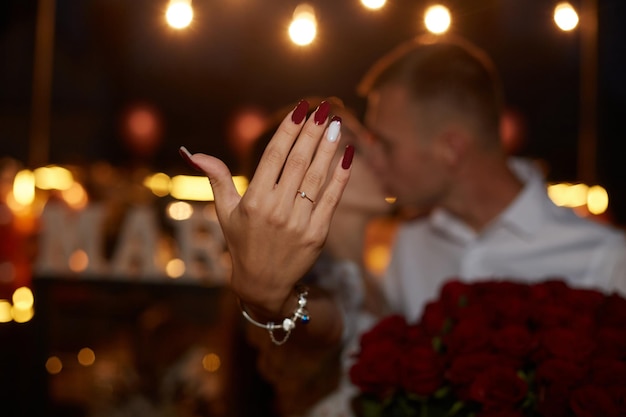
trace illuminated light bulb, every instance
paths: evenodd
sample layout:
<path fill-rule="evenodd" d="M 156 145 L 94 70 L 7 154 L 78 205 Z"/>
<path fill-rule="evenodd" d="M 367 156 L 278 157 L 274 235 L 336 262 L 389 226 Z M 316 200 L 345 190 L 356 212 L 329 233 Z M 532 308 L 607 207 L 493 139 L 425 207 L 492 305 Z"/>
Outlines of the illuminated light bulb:
<path fill-rule="evenodd" d="M 193 207 L 189 203 L 183 202 L 175 202 L 168 205 L 167 210 L 168 214 L 172 219 L 177 220 L 185 220 L 190 218 L 193 214 Z"/>
<path fill-rule="evenodd" d="M 41 167 L 34 170 L 35 184 L 38 188 L 45 190 L 68 190 L 74 183 L 74 179 L 72 173 L 65 168 L 57 166 L 49 166 L 45 167 Z"/>
<path fill-rule="evenodd" d="M 571 186 L 568 191 L 568 207 L 576 207 L 583 206 L 587 204 L 587 196 L 589 187 L 585 184 L 579 183 L 581 184 L 576 184 Z"/>
<path fill-rule="evenodd" d="M 183 202 L 174 202 L 167 205 L 166 211 L 169 217 L 174 220 L 185 220 L 190 218 L 193 214 L 193 207 L 189 203 Z"/>
<path fill-rule="evenodd" d="M 609 201 L 609 197 L 607 191 L 601 186 L 596 185 L 589 188 L 587 195 L 587 206 L 590 213 L 597 215 L 604 213 L 608 209 Z"/>
<path fill-rule="evenodd" d="M 34 309 L 32 308 L 23 309 L 18 307 L 14 305 L 11 310 L 11 314 L 13 319 L 16 323 L 25 323 L 31 320 L 34 316 Z"/>
<path fill-rule="evenodd" d="M 7 300 L 0 300 L 0 323 L 6 323 L 12 321 L 12 315 L 11 313 L 12 307 L 11 303 Z"/>
<path fill-rule="evenodd" d="M 177 29 L 184 29 L 190 25 L 193 18 L 193 9 L 191 5 L 191 0 L 171 0 L 168 6 L 166 13 L 166 21 L 172 28 Z"/>
<path fill-rule="evenodd" d="M 314 10 L 309 4 L 300 4 L 295 10 L 293 14 L 293 19 L 289 27 L 289 35 L 293 43 L 301 46 L 305 46 L 311 44 L 315 38 L 317 33 L 317 23 Z"/>
<path fill-rule="evenodd" d="M 77 359 L 79 363 L 80 364 L 84 366 L 92 366 L 95 361 L 95 354 L 93 350 L 89 348 L 85 347 L 80 350 L 77 355 Z"/>
<path fill-rule="evenodd" d="M 169 176 L 163 173 L 156 173 L 152 175 L 145 178 L 143 185 L 152 191 L 152 193 L 159 197 L 163 197 L 169 194 L 171 187 L 171 181 Z"/>
<path fill-rule="evenodd" d="M 385 201 L 389 204 L 394 204 L 396 202 L 397 198 L 395 197 L 385 197 Z"/>
<path fill-rule="evenodd" d="M 13 196 L 16 203 L 23 206 L 27 206 L 33 203 L 35 196 L 35 176 L 31 170 L 21 170 L 16 175 L 13 184 Z"/>
<path fill-rule="evenodd" d="M 80 249 L 73 252 L 69 258 L 68 263 L 69 269 L 73 272 L 77 273 L 82 272 L 86 270 L 89 264 L 89 259 L 87 253 L 83 250 Z"/>
<path fill-rule="evenodd" d="M 435 34 L 441 34 L 446 32 L 450 28 L 451 22 L 451 16 L 450 12 L 448 8 L 442 5 L 435 5 L 428 7 L 424 15 L 424 23 L 428 31 Z"/>
<path fill-rule="evenodd" d="M 213 201 L 214 197 L 213 192 L 207 177 L 179 175 L 172 178 L 170 195 L 175 198 L 181 200 L 206 201 Z"/>
<path fill-rule="evenodd" d="M 21 309 L 28 309 L 33 307 L 34 301 L 34 297 L 30 288 L 26 287 L 20 287 L 13 292 L 12 298 L 14 307 Z"/>
<path fill-rule="evenodd" d="M 63 367 L 62 362 L 57 356 L 52 356 L 47 359 L 45 366 L 48 373 L 52 374 L 56 374 L 60 373 Z"/>
<path fill-rule="evenodd" d="M 82 185 L 77 182 L 75 182 L 67 189 L 60 192 L 65 202 L 72 208 L 76 210 L 84 209 L 87 205 L 89 200 L 86 192 Z"/>
<path fill-rule="evenodd" d="M 232 178 L 235 185 L 235 187 L 237 191 L 240 195 L 243 195 L 247 189 L 249 183 L 248 179 L 244 176 L 233 176 Z"/>
<path fill-rule="evenodd" d="M 556 24 L 561 30 L 566 31 L 570 31 L 577 27 L 579 20 L 578 14 L 572 5 L 566 2 L 562 2 L 557 5 L 554 10 L 554 20 Z"/>
<path fill-rule="evenodd" d="M 209 372 L 215 372 L 219 369 L 221 365 L 221 361 L 218 355 L 213 353 L 208 353 L 210 354 L 205 355 L 202 360 L 202 364 L 204 369 Z"/>
<path fill-rule="evenodd" d="M 170 278 L 175 279 L 180 278 L 184 274 L 186 269 L 185 264 L 181 259 L 172 259 L 167 262 L 165 269 L 166 275 Z"/>
<path fill-rule="evenodd" d="M 371 272 L 376 275 L 381 275 L 385 270 L 390 260 L 390 251 L 387 245 L 381 244 L 373 245 L 366 252 L 364 257 L 366 268 Z"/>
<path fill-rule="evenodd" d="M 560 206 L 565 206 L 567 203 L 567 191 L 570 184 L 564 183 L 555 183 L 557 184 L 552 184 L 548 186 L 547 191 L 549 197 L 555 205 Z"/>
<path fill-rule="evenodd" d="M 577 184 L 565 183 L 556 183 L 548 186 L 547 191 L 550 198 L 556 206 L 569 207 L 579 207 L 587 204 L 587 198 L 589 187 L 586 185 L 581 183 Z"/>
<path fill-rule="evenodd" d="M 361 0 L 361 4 L 365 7 L 372 10 L 376 10 L 380 9 L 386 4 L 386 0 Z"/>

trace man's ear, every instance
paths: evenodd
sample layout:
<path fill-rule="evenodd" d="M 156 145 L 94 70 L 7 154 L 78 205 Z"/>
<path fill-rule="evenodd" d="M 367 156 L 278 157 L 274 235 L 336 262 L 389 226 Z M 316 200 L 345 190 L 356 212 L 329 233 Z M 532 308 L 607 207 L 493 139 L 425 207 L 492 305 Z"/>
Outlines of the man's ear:
<path fill-rule="evenodd" d="M 466 132 L 458 129 L 451 128 L 442 132 L 437 139 L 437 154 L 444 163 L 451 167 L 457 166 L 464 158 L 468 151 L 471 139 L 469 137 Z"/>

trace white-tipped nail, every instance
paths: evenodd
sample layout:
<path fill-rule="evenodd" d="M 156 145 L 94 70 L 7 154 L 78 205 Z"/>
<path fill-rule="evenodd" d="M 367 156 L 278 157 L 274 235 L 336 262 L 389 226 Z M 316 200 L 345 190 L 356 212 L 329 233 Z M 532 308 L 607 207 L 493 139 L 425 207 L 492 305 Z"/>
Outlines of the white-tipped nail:
<path fill-rule="evenodd" d="M 327 140 L 330 142 L 334 142 L 338 139 L 340 132 L 341 125 L 341 121 L 339 120 L 332 120 L 327 129 L 326 136 Z"/>
<path fill-rule="evenodd" d="M 180 146 L 179 151 L 185 153 L 190 159 L 192 155 L 185 146 Z"/>

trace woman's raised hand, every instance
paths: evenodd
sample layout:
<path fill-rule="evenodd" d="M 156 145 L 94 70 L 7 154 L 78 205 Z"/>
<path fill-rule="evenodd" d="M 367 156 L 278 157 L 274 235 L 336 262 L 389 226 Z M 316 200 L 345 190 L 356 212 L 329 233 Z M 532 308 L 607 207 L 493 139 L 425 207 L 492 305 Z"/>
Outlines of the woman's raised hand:
<path fill-rule="evenodd" d="M 288 301 L 292 299 L 294 286 L 313 264 L 319 255 L 325 241 L 333 214 L 349 178 L 354 148 L 347 146 L 342 159 L 337 166 L 330 166 L 339 143 L 341 120 L 338 116 L 329 119 L 330 103 L 323 101 L 306 121 L 309 104 L 303 100 L 285 117 L 266 148 L 245 194 L 241 197 L 235 188 L 230 171 L 220 159 L 204 154 L 191 154 L 182 146 L 181 155 L 194 167 L 207 175 L 213 189 L 217 213 L 232 259 L 233 267 L 231 286 L 242 301 L 257 314 L 273 317 L 282 316 L 293 307 Z"/>

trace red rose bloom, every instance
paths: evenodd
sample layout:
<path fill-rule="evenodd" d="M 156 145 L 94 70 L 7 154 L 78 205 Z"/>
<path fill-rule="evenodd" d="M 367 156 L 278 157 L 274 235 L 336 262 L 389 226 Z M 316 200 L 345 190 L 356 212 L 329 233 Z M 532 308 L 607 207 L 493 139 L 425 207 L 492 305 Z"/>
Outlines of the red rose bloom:
<path fill-rule="evenodd" d="M 560 359 L 548 359 L 538 365 L 535 375 L 535 380 L 539 386 L 545 386 L 549 387 L 555 385 L 562 385 L 568 387 L 574 386 L 581 382 L 586 375 L 586 369 L 580 364 Z"/>
<path fill-rule="evenodd" d="M 550 357 L 559 358 L 579 363 L 589 359 L 596 346 L 595 342 L 590 338 L 583 334 L 568 329 L 558 328 L 543 332 L 541 344 L 546 354 Z"/>
<path fill-rule="evenodd" d="M 619 409 L 617 404 L 611 397 L 608 392 L 598 387 L 588 385 L 572 391 L 570 399 L 570 405 L 576 417 L 619 417 Z"/>
<path fill-rule="evenodd" d="M 541 416 L 552 417 L 569 417 L 571 414 L 569 408 L 570 387 L 557 383 L 554 384 L 549 386 L 539 387 L 538 392 L 538 399 L 536 408 Z"/>
<path fill-rule="evenodd" d="M 606 326 L 599 329 L 596 333 L 595 338 L 597 341 L 597 345 L 596 356 L 608 357 L 618 359 L 622 359 L 626 354 L 626 332 L 623 327 Z"/>
<path fill-rule="evenodd" d="M 381 340 L 388 339 L 397 343 L 403 343 L 406 337 L 406 330 L 408 325 L 404 317 L 400 315 L 392 315 L 383 319 L 367 332 L 361 336 L 361 347 L 366 346 L 372 343 L 377 343 Z"/>
<path fill-rule="evenodd" d="M 524 414 L 517 410 L 512 409 L 508 410 L 493 410 L 483 411 L 476 414 L 476 417 L 524 417 Z"/>
<path fill-rule="evenodd" d="M 441 334 L 444 329 L 446 323 L 449 319 L 444 308 L 443 303 L 439 302 L 430 302 L 425 306 L 420 324 L 424 332 L 429 335 L 434 336 Z"/>
<path fill-rule="evenodd" d="M 440 298 L 441 302 L 445 309 L 451 317 L 456 318 L 458 310 L 466 305 L 470 299 L 472 286 L 469 284 L 456 280 L 450 280 L 443 285 L 440 292 L 441 293 Z"/>
<path fill-rule="evenodd" d="M 407 391 L 422 396 L 427 396 L 433 394 L 441 385 L 443 381 L 443 362 L 441 356 L 436 353 L 430 344 L 409 346 L 402 356 L 401 363 L 401 385 Z"/>
<path fill-rule="evenodd" d="M 574 309 L 578 311 L 584 311 L 589 313 L 593 313 L 601 306 L 604 301 L 604 294 L 598 291 L 591 289 L 571 289 L 566 295 L 566 302 Z"/>
<path fill-rule="evenodd" d="M 528 389 L 527 383 L 519 377 L 514 369 L 501 366 L 496 366 L 487 369 L 480 373 L 470 387 L 470 397 L 482 405 L 485 410 L 489 410 L 510 409 L 524 398 Z"/>
<path fill-rule="evenodd" d="M 363 348 L 359 354 L 358 361 L 350 369 L 349 374 L 352 381 L 361 391 L 383 398 L 389 395 L 399 386 L 400 364 L 400 359 L 402 354 L 402 350 L 391 338 L 370 343 L 367 347 Z"/>
<path fill-rule="evenodd" d="M 626 363 L 620 360 L 609 358 L 597 358 L 592 361 L 590 368 L 590 383 L 595 386 L 605 387 L 620 386 L 626 387 Z"/>
<path fill-rule="evenodd" d="M 534 310 L 531 314 L 531 321 L 535 327 L 542 329 L 551 329 L 557 327 L 566 327 L 573 313 L 569 306 L 556 302 L 558 303 L 550 303 L 538 304 L 534 306 Z"/>
<path fill-rule="evenodd" d="M 609 326 L 619 327 L 623 328 L 626 322 L 626 299 L 614 293 L 606 298 L 601 310 L 603 319 L 602 324 Z"/>
<path fill-rule="evenodd" d="M 530 294 L 530 298 L 536 302 L 549 303 L 553 301 L 562 299 L 569 290 L 569 288 L 563 280 L 546 280 L 548 281 L 539 282 L 531 285 L 529 289 Z"/>
<path fill-rule="evenodd" d="M 451 383 L 455 393 L 460 399 L 465 400 L 470 399 L 469 389 L 471 384 L 483 370 L 487 369 L 506 362 L 503 357 L 493 354 L 479 352 L 481 353 L 472 353 L 466 354 L 453 358 L 445 374 L 446 379 Z"/>
<path fill-rule="evenodd" d="M 445 341 L 450 355 L 455 356 L 459 354 L 474 352 L 479 351 L 484 351 L 486 346 L 488 346 L 491 338 L 491 330 L 486 322 L 481 318 L 472 317 L 463 319 L 456 323 L 450 333 L 446 336 Z"/>
<path fill-rule="evenodd" d="M 526 327 L 514 324 L 503 327 L 492 334 L 491 343 L 495 350 L 495 351 L 512 358 L 522 359 L 529 355 L 536 346 L 537 344 L 536 338 L 530 333 Z"/>
<path fill-rule="evenodd" d="M 362 350 L 349 375 L 362 392 L 355 402 L 355 409 L 370 417 L 438 415 L 489 417 L 626 417 L 626 299 L 616 294 L 608 296 L 594 289 L 572 289 L 559 279 L 533 284 L 496 280 L 469 283 L 453 280 L 443 286 L 439 298 L 426 306 L 419 322 L 410 326 L 401 316 L 393 316 L 384 320 L 362 338 Z"/>

